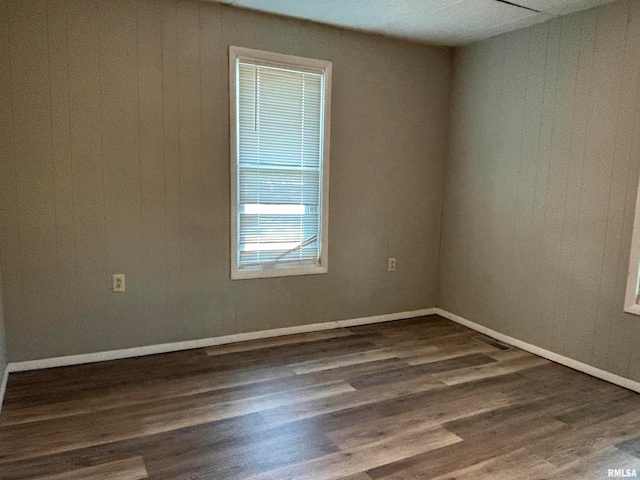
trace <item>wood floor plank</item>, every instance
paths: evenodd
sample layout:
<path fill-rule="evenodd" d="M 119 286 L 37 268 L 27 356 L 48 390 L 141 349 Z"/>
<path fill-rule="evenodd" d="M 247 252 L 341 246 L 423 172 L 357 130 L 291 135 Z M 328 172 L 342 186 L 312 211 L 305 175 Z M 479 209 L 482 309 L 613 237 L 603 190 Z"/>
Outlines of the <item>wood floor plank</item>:
<path fill-rule="evenodd" d="M 480 345 L 471 344 L 452 348 L 442 347 L 429 351 L 419 352 L 411 352 L 408 356 L 398 357 L 405 359 L 406 362 L 411 365 L 419 365 L 449 360 L 457 358 L 460 356 L 476 354 L 487 354 L 491 353 L 491 347 Z"/>
<path fill-rule="evenodd" d="M 318 383 L 323 382 L 339 380 L 349 380 L 363 375 L 376 374 L 383 374 L 400 369 L 408 368 L 409 364 L 397 358 L 389 358 L 391 359 L 378 360 L 362 363 L 358 363 L 327 370 L 321 370 L 304 374 L 295 375 L 299 378 L 309 378 Z"/>
<path fill-rule="evenodd" d="M 149 478 L 142 457 L 136 457 L 130 459 L 107 463 L 101 465 L 83 468 L 76 470 L 38 478 L 38 480 L 85 480 L 89 479 L 96 480 L 141 480 Z"/>
<path fill-rule="evenodd" d="M 390 347 L 395 349 L 401 353 L 406 352 L 407 355 L 412 355 L 411 351 L 412 347 L 418 349 L 427 349 L 435 346 L 439 348 L 459 347 L 465 345 L 471 345 L 478 346 L 478 342 L 471 340 L 476 332 L 469 330 L 465 331 L 453 330 L 441 332 L 438 336 L 426 338 L 417 338 L 409 336 L 406 338 L 401 338 L 389 336 L 377 335 L 373 332 L 364 335 L 370 342 L 382 347 Z M 492 349 L 486 345 L 487 349 Z"/>
<path fill-rule="evenodd" d="M 528 357 L 518 358 L 514 360 L 508 360 L 494 364 L 477 366 L 451 372 L 446 372 L 434 376 L 446 384 L 451 386 L 479 379 L 502 375 L 546 364 L 549 360 L 534 356 Z"/>
<path fill-rule="evenodd" d="M 405 367 L 387 370 L 388 371 L 367 373 L 350 377 L 348 381 L 350 385 L 357 389 L 362 389 L 385 385 L 409 380 L 422 379 L 429 381 L 430 377 L 424 371 L 417 367 L 413 366 L 405 366 Z"/>
<path fill-rule="evenodd" d="M 306 462 L 252 476 L 247 480 L 300 480 L 312 478 L 316 480 L 337 480 L 343 477 L 357 474 L 378 466 L 427 451 L 437 449 L 461 441 L 458 437 L 441 427 L 437 427 L 419 432 L 402 433 L 371 444 L 366 444 L 351 450 L 344 450 L 340 452 Z"/>
<path fill-rule="evenodd" d="M 523 448 L 506 454 L 494 457 L 464 468 L 433 478 L 433 480 L 449 480 L 453 478 L 457 480 L 475 480 L 483 478 L 497 480 L 530 480 L 533 478 L 546 478 L 555 468 L 554 466 L 540 458 Z"/>
<path fill-rule="evenodd" d="M 381 350 L 373 350 L 369 351 L 342 355 L 319 360 L 313 360 L 289 365 L 296 374 L 302 374 L 331 369 L 363 363 L 389 359 L 397 357 L 394 353 Z"/>
<path fill-rule="evenodd" d="M 443 352 L 442 348 L 439 346 L 431 344 L 426 344 L 423 340 L 412 340 L 398 342 L 396 339 L 390 342 L 380 342 L 380 344 L 385 345 L 385 350 L 393 353 L 396 357 L 404 359 L 412 358 L 418 356 L 434 355 Z"/>
<path fill-rule="evenodd" d="M 337 328 L 335 329 L 276 337 L 219 345 L 206 348 L 207 355 L 212 356 L 216 356 L 234 353 L 245 352 L 265 348 L 287 345 L 307 343 L 327 339 L 355 335 L 346 328 Z"/>

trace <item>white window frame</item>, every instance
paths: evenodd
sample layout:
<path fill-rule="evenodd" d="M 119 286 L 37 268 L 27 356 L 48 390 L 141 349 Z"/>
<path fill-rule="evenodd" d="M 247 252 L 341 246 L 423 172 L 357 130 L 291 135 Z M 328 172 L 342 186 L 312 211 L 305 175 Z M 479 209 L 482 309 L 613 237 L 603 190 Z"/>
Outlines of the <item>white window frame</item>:
<path fill-rule="evenodd" d="M 332 73 L 332 62 L 257 50 L 234 46 L 229 46 L 230 109 L 231 205 L 231 279 L 245 279 L 320 274 L 328 273 L 329 185 L 330 116 Z M 262 65 L 317 73 L 324 75 L 323 108 L 323 133 L 321 183 L 321 226 L 319 264 L 315 266 L 290 266 L 265 268 L 261 266 L 254 268 L 239 268 L 238 261 L 238 156 L 237 101 L 238 97 L 237 70 L 238 61 L 243 60 Z"/>
<path fill-rule="evenodd" d="M 637 195 L 633 231 L 631 244 L 631 248 L 629 266 L 627 276 L 627 283 L 625 299 L 624 311 L 631 314 L 640 315 L 640 294 L 639 290 L 640 270 L 640 187 L 639 185 Z"/>

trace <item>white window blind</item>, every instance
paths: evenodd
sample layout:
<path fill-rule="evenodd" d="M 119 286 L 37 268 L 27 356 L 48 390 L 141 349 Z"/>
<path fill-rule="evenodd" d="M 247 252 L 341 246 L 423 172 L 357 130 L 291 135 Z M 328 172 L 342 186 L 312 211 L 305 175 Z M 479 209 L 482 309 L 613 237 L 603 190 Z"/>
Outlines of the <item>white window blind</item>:
<path fill-rule="evenodd" d="M 250 59 L 238 58 L 236 62 L 236 175 L 235 196 L 236 234 L 235 257 L 237 271 L 299 269 L 307 267 L 319 267 L 322 263 L 323 235 L 324 97 L 325 75 L 321 72 L 270 64 Z"/>

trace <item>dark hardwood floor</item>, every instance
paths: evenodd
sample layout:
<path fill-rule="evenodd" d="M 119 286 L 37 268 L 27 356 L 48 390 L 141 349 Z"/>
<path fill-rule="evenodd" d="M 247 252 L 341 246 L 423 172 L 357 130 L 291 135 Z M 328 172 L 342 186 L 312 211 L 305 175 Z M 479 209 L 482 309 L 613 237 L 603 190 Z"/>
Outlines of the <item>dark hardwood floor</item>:
<path fill-rule="evenodd" d="M 107 479 L 114 480 L 161 479 L 307 479 L 378 480 L 439 479 L 526 479 L 599 480 L 619 473 L 640 475 L 640 395 L 561 366 L 517 349 L 502 351 L 477 341 L 478 334 L 440 317 L 431 317 L 298 335 L 118 361 L 11 374 L 0 422 L 0 479 Z"/>

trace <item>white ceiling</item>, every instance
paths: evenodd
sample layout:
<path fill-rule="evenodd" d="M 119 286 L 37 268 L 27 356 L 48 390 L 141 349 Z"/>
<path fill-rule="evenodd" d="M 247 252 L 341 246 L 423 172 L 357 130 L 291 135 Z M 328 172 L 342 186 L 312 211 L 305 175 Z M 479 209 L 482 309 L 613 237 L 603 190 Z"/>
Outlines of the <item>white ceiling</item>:
<path fill-rule="evenodd" d="M 554 17 L 609 3 L 614 0 L 507 0 L 539 12 L 529 10 L 495 0 L 212 0 L 219 3 L 313 21 L 340 27 L 373 32 L 412 40 L 424 43 L 451 46 L 459 46 L 548 20 Z"/>

